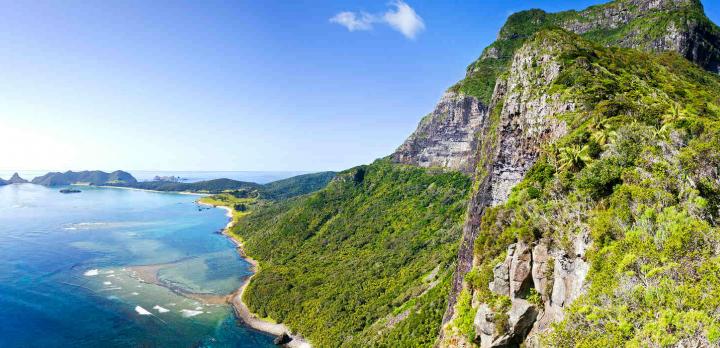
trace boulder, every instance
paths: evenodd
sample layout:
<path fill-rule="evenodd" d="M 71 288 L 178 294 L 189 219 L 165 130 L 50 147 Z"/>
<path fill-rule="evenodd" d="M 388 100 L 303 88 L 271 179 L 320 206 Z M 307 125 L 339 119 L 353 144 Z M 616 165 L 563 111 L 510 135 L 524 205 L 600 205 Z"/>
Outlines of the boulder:
<path fill-rule="evenodd" d="M 510 296 L 513 298 L 519 298 L 524 297 L 533 286 L 533 281 L 531 276 L 532 266 L 532 255 L 531 248 L 525 243 L 521 241 L 517 243 L 515 251 L 512 257 L 512 262 L 510 266 Z"/>
<path fill-rule="evenodd" d="M 283 334 L 275 338 L 273 342 L 276 345 L 284 345 L 289 343 L 292 339 L 287 333 L 283 333 Z"/>
<path fill-rule="evenodd" d="M 484 303 L 479 306 L 474 319 L 474 326 L 476 334 L 475 340 L 480 343 L 481 348 L 492 347 L 493 340 L 495 340 L 496 330 L 494 322 L 495 317 L 494 313 L 487 304 Z"/>

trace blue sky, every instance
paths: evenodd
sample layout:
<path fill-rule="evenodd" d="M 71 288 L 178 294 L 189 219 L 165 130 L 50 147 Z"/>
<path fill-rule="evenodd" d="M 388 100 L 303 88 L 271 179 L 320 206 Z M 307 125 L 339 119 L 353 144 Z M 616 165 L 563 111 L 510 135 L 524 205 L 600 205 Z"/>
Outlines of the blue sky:
<path fill-rule="evenodd" d="M 463 77 L 464 70 L 495 37 L 506 16 L 515 11 L 534 7 L 552 11 L 580 9 L 603 1 L 407 1 L 407 5 L 423 24 L 414 23 L 412 14 L 387 1 L 75 1 L 0 1 L 3 23 L 0 32 L 0 147 L 5 149 L 0 169 L 209 170 L 342 170 L 390 154 L 415 127 L 420 118 L 431 110 L 445 89 Z M 715 21 L 720 22 L 720 0 L 704 1 L 707 13 Z M 336 16 L 351 11 L 357 17 Z"/>

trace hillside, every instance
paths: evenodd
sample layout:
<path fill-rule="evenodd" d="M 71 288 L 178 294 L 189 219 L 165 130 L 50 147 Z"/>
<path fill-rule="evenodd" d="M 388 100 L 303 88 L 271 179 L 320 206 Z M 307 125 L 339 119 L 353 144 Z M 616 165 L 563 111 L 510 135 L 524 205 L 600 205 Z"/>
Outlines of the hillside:
<path fill-rule="evenodd" d="M 132 184 L 138 181 L 129 173 L 122 171 L 115 171 L 111 173 L 108 173 L 100 171 L 84 171 L 78 172 L 68 171 L 64 173 L 56 172 L 48 173 L 42 176 L 34 178 L 31 182 L 34 184 L 49 186 L 59 186 L 75 184 L 103 185 L 117 183 Z"/>
<path fill-rule="evenodd" d="M 375 194 L 377 187 L 403 189 L 402 202 L 427 200 L 423 191 L 408 189 L 406 177 L 389 173 L 360 191 L 347 184 L 351 169 L 323 190 L 309 196 L 264 207 L 242 218 L 233 232 L 245 240 L 249 253 L 261 261 L 261 270 L 251 284 L 245 299 L 258 314 L 283 321 L 318 346 L 370 346 L 517 347 L 718 346 L 720 338 L 719 296 L 720 236 L 716 221 L 720 215 L 720 77 L 720 29 L 705 16 L 701 2 L 694 0 L 620 0 L 582 10 L 550 13 L 534 9 L 511 15 L 496 39 L 467 69 L 466 77 L 451 88 L 394 154 L 366 168 L 390 173 L 412 171 L 421 178 L 465 174 L 473 175 L 465 215 L 437 208 L 421 210 L 428 221 L 463 221 L 461 237 L 456 230 L 420 237 L 419 243 L 442 240 L 438 255 L 429 265 L 439 265 L 436 287 L 448 292 L 446 309 L 441 321 L 436 301 L 426 310 L 427 299 L 396 295 L 417 290 L 417 275 L 406 278 L 404 265 L 378 268 L 367 260 L 381 258 L 380 266 L 406 259 L 404 245 L 382 235 L 368 241 L 366 231 L 395 226 L 377 215 L 398 217 L 396 195 Z M 458 250 L 455 257 L 445 259 L 448 248 Z"/>
<path fill-rule="evenodd" d="M 341 173 L 324 189 L 312 194 L 274 204 L 253 212 L 238 221 L 231 233 L 244 241 L 246 252 L 260 262 L 260 270 L 250 284 L 245 300 L 254 312 L 282 322 L 320 347 L 352 346 L 413 346 L 433 344 L 439 332 L 439 323 L 445 308 L 453 262 L 470 182 L 466 176 L 458 173 L 430 173 L 423 169 L 392 164 L 387 160 L 379 160 L 370 165 L 358 167 Z"/>
<path fill-rule="evenodd" d="M 627 49 L 605 48 L 560 29 L 540 31 L 521 47 L 513 58 L 511 70 L 498 84 L 494 98 L 496 118 L 492 132 L 500 136 L 487 148 L 486 173 L 496 172 L 521 158 L 527 174 L 518 185 L 488 174 L 480 178 L 490 197 L 478 228 L 472 267 L 458 300 L 445 343 L 453 347 L 468 339 L 485 346 L 524 341 L 528 332 L 532 340 L 554 346 L 617 346 L 628 342 L 641 346 L 698 343 L 705 346 L 717 343 L 718 320 L 715 300 L 699 294 L 720 292 L 716 271 L 720 231 L 716 226 L 720 188 L 717 173 L 720 132 L 720 76 L 702 70 L 675 53 L 655 55 Z M 534 98 L 547 101 L 535 110 L 554 110 L 546 116 L 530 110 L 516 115 L 518 105 L 535 105 Z M 512 150 L 504 144 L 516 142 Z"/>

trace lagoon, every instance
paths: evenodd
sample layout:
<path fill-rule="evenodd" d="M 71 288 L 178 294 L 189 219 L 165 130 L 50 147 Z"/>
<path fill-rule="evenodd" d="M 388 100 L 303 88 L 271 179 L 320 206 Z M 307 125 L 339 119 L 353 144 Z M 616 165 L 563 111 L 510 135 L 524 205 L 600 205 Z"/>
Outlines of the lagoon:
<path fill-rule="evenodd" d="M 240 286 L 245 278 L 251 275 L 250 264 L 239 256 L 233 243 L 218 232 L 228 223 L 224 211 L 200 206 L 195 203 L 198 196 L 107 188 L 81 187 L 82 192 L 70 195 L 59 193 L 60 187 L 49 188 L 30 184 L 0 186 L 0 347 L 117 347 L 140 346 L 163 347 L 273 347 L 272 337 L 238 325 L 231 308 L 222 299 Z"/>

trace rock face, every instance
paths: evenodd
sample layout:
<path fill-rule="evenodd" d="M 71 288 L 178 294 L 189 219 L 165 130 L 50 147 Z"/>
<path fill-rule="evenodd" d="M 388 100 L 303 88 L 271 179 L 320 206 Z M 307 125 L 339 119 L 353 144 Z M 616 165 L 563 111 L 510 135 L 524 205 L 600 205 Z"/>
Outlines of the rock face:
<path fill-rule="evenodd" d="M 554 26 L 591 38 L 602 45 L 634 48 L 652 52 L 675 51 L 709 71 L 720 72 L 720 29 L 706 17 L 699 0 L 619 0 L 577 12 L 571 11 L 552 14 L 539 10 L 522 11 L 510 17 L 498 36 L 498 41 L 485 50 L 479 60 L 469 66 L 466 78 L 452 88 L 460 95 L 471 92 L 467 85 L 486 85 L 488 81 L 494 81 L 494 88 L 477 134 L 475 158 L 467 162 L 476 164 L 475 190 L 470 200 L 450 296 L 443 322 L 447 323 L 453 316 L 458 294 L 464 288 L 463 279 L 473 264 L 473 247 L 485 208 L 505 202 L 514 186 L 520 182 L 539 157 L 543 146 L 567 134 L 567 126 L 554 115 L 580 111 L 579 101 L 565 99 L 548 88 L 558 76 L 563 64 L 558 55 L 569 42 L 546 41 L 540 45 L 529 46 L 522 44 L 536 32 Z M 539 312 L 534 330 L 547 328 L 550 323 L 562 317 L 562 309 L 574 299 L 582 288 L 582 281 L 589 267 L 583 260 L 584 249 L 575 254 L 561 255 L 547 243 L 530 246 L 531 284 L 540 293 L 545 304 Z M 513 277 L 525 279 L 527 255 L 524 250 L 517 259 L 507 259 L 493 270 L 495 278 L 490 286 L 493 291 L 522 297 L 523 284 Z M 415 153 L 423 153 L 424 143 L 416 142 Z M 578 237 L 577 245 L 588 245 L 587 237 Z M 432 125 L 441 129 L 444 125 L 437 119 Z M 435 163 L 443 163 L 443 159 L 434 159 Z M 498 65 L 502 74 L 494 72 Z"/>
<path fill-rule="evenodd" d="M 632 21 L 645 22 L 632 30 L 629 30 L 616 41 L 604 42 L 609 45 L 648 50 L 656 52 L 675 51 L 709 71 L 720 72 L 720 37 L 717 27 L 702 18 L 703 11 L 702 4 L 697 0 L 625 0 L 614 2 L 605 6 L 591 8 L 582 12 L 579 18 L 575 18 L 562 22 L 560 26 L 568 30 L 579 34 L 583 34 L 599 30 L 615 30 Z M 671 13 L 674 20 L 666 21 L 656 20 L 663 14 Z"/>
<path fill-rule="evenodd" d="M 475 167 L 474 152 L 477 145 L 476 135 L 482 122 L 487 116 L 487 107 L 476 98 L 451 92 L 447 92 L 441 99 L 434 111 L 422 119 L 416 130 L 396 151 L 392 156 L 395 162 L 425 167 L 442 167 L 472 173 Z"/>
<path fill-rule="evenodd" d="M 28 183 L 28 181 L 20 177 L 18 173 L 14 173 L 12 177 L 6 182 L 9 184 L 17 184 Z"/>

